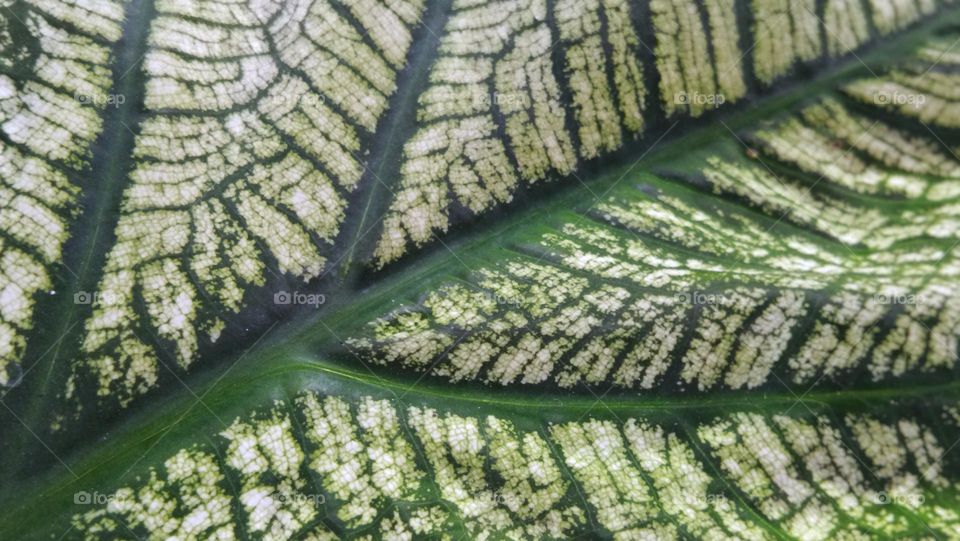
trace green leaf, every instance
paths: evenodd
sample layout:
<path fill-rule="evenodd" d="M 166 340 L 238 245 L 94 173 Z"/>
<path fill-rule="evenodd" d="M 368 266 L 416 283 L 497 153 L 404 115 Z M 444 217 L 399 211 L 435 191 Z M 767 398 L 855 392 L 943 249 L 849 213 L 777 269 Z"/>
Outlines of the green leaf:
<path fill-rule="evenodd" d="M 444 2 L 346 0 L 274 3 L 0 0 L 0 374 L 0 539 L 596 539 L 841 539 L 960 538 L 960 414 L 955 377 L 960 333 L 957 246 L 960 242 L 960 93 L 960 15 L 949 5 L 926 0 L 812 1 L 747 0 Z"/>

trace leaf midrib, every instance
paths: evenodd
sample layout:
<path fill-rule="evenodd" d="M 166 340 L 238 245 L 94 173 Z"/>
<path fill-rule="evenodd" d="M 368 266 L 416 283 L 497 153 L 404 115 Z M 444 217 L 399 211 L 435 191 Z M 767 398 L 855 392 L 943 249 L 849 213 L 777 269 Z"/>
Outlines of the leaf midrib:
<path fill-rule="evenodd" d="M 416 128 L 416 119 L 419 96 L 426 87 L 431 69 L 439 49 L 441 37 L 447 21 L 452 0 L 440 0 L 433 2 L 427 2 L 425 11 L 414 31 L 405 67 L 397 73 L 397 89 L 389 99 L 390 106 L 373 134 L 374 142 L 370 151 L 371 158 L 364 163 L 364 172 L 359 184 L 359 197 L 352 198 L 351 207 L 362 209 L 357 219 L 346 218 L 338 245 L 350 241 L 344 254 L 325 274 L 337 272 L 345 282 L 363 266 L 364 262 L 353 265 L 360 245 L 362 253 L 371 253 L 373 243 L 365 239 L 378 230 L 389 202 L 379 200 L 385 190 L 393 192 L 400 170 L 404 145 Z"/>
<path fill-rule="evenodd" d="M 73 450 L 61 457 L 78 476 L 72 475 L 59 466 L 43 474 L 6 484 L 0 499 L 0 538 L 7 538 L 2 532 L 22 532 L 29 522 L 23 518 L 44 509 L 45 502 L 57 500 L 77 490 L 90 490 L 98 485 L 91 480 L 113 471 L 125 470 L 127 466 L 149 466 L 195 438 L 197 433 L 206 434 L 215 422 L 211 413 L 229 423 L 236 417 L 249 413 L 251 403 L 266 405 L 277 399 L 287 399 L 307 389 L 343 388 L 350 385 L 350 393 L 387 398 L 406 388 L 399 382 L 376 378 L 331 363 L 289 359 L 290 354 L 282 366 L 265 370 L 250 367 L 219 380 L 204 397 L 202 408 L 192 396 L 171 397 L 158 407 L 137 413 L 126 420 L 108 436 Z M 861 408 L 888 406 L 894 398 L 900 404 L 935 395 L 944 401 L 960 398 L 960 380 L 944 384 L 840 391 L 811 391 L 801 397 L 788 393 L 753 393 L 748 396 L 661 396 L 647 399 L 611 397 L 599 406 L 594 396 L 541 395 L 531 396 L 507 390 L 495 392 L 449 387 L 426 381 L 416 386 L 416 391 L 406 394 L 398 406 L 425 405 L 465 414 L 476 413 L 479 407 L 486 414 L 505 413 L 518 422 L 524 418 L 540 422 L 563 421 L 589 413 L 592 418 L 619 420 L 625 416 L 649 419 L 693 419 L 702 415 L 711 416 L 723 411 L 754 411 L 783 412 L 787 407 L 806 408 L 822 413 L 834 411 L 837 406 L 854 404 Z M 142 468 L 137 467 L 124 479 L 113 479 L 112 483 L 130 482 Z"/>
<path fill-rule="evenodd" d="M 708 393 L 694 392 L 670 395 L 624 391 L 618 393 L 612 392 L 604 398 L 604 408 L 640 412 L 656 412 L 682 410 L 703 410 L 756 408 L 803 405 L 829 408 L 839 403 L 857 402 L 866 403 L 925 397 L 933 395 L 947 399 L 960 396 L 960 380 L 946 383 L 924 383 L 906 387 L 890 385 L 866 389 L 862 388 L 827 390 L 814 390 L 798 393 L 788 389 L 784 392 L 754 391 L 728 391 Z M 536 411 L 543 409 L 546 404 L 575 414 L 598 408 L 596 395 L 588 394 L 571 394 L 567 392 L 555 391 L 533 394 L 499 388 L 487 387 L 479 389 L 424 380 L 414 385 L 359 371 L 344 369 L 331 362 L 307 360 L 286 363 L 283 367 L 257 373 L 251 380 L 294 373 L 318 374 L 371 387 L 420 396 L 450 405 L 467 407 L 477 405 Z M 649 398 L 632 397 L 649 394 Z"/>
<path fill-rule="evenodd" d="M 101 130 L 95 142 L 89 166 L 77 178 L 84 178 L 76 184 L 82 189 L 79 200 L 80 214 L 71 224 L 69 238 L 64 246 L 62 270 L 54 281 L 57 296 L 40 300 L 35 307 L 36 314 L 52 313 L 54 322 L 41 326 L 29 336 L 24 360 L 28 370 L 36 368 L 38 372 L 24 378 L 24 386 L 12 393 L 17 399 L 9 404 L 21 410 L 23 423 L 35 431 L 39 430 L 50 411 L 44 406 L 61 392 L 69 372 L 68 360 L 76 358 L 82 338 L 85 321 L 92 311 L 92 305 L 75 304 L 74 295 L 79 292 L 92 292 L 97 289 L 108 253 L 114 242 L 127 175 L 133 162 L 134 133 L 139 121 L 137 108 L 143 101 L 145 80 L 138 68 L 146 54 L 150 22 L 154 16 L 153 0 L 133 0 L 126 7 L 123 35 L 111 51 L 113 82 L 109 93 L 126 97 L 123 104 L 105 107 Z M 31 461 L 31 453 L 38 448 L 38 442 L 21 428 L 9 448 L 21 451 L 14 459 L 1 461 L 0 477 L 19 470 L 20 464 Z M 45 360 L 43 349 L 54 343 L 59 344 Z"/>

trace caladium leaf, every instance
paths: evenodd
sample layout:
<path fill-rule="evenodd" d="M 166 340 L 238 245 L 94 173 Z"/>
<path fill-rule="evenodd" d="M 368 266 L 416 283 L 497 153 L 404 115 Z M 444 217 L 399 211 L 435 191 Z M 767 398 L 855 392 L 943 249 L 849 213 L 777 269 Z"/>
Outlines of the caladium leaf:
<path fill-rule="evenodd" d="M 542 1 L 94 2 L 14 1 L 0 4 L 0 178 L 7 209 L 0 214 L 1 539 L 485 539 L 576 538 L 843 539 L 960 537 L 957 446 L 960 430 L 955 382 L 960 320 L 955 249 L 960 241 L 957 16 L 950 5 L 929 1 Z"/>

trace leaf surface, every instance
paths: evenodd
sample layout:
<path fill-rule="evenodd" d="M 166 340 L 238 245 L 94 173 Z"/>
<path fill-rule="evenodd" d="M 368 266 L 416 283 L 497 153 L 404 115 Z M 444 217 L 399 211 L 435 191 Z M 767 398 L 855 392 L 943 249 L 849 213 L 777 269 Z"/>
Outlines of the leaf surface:
<path fill-rule="evenodd" d="M 0 538 L 43 539 L 638 538 L 838 539 L 958 537 L 956 368 L 960 307 L 956 287 L 960 161 L 957 157 L 957 14 L 934 2 L 537 2 L 140 2 L 90 5 L 40 1 L 0 3 L 0 163 L 6 207 L 0 215 L 0 350 L 3 430 Z"/>

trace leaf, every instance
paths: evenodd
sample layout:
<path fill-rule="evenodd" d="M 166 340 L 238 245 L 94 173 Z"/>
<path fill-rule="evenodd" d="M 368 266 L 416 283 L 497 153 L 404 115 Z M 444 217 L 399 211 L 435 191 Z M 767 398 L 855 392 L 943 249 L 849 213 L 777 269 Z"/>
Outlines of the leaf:
<path fill-rule="evenodd" d="M 956 10 L 932 2 L 622 1 L 192 3 L 73 3 L 35 0 L 0 3 L 0 178 L 3 182 L 0 350 L 3 428 L 0 539 L 664 538 L 958 538 L 956 442 L 960 439 L 955 383 L 960 311 L 956 287 L 958 169 L 955 81 L 959 66 Z"/>

